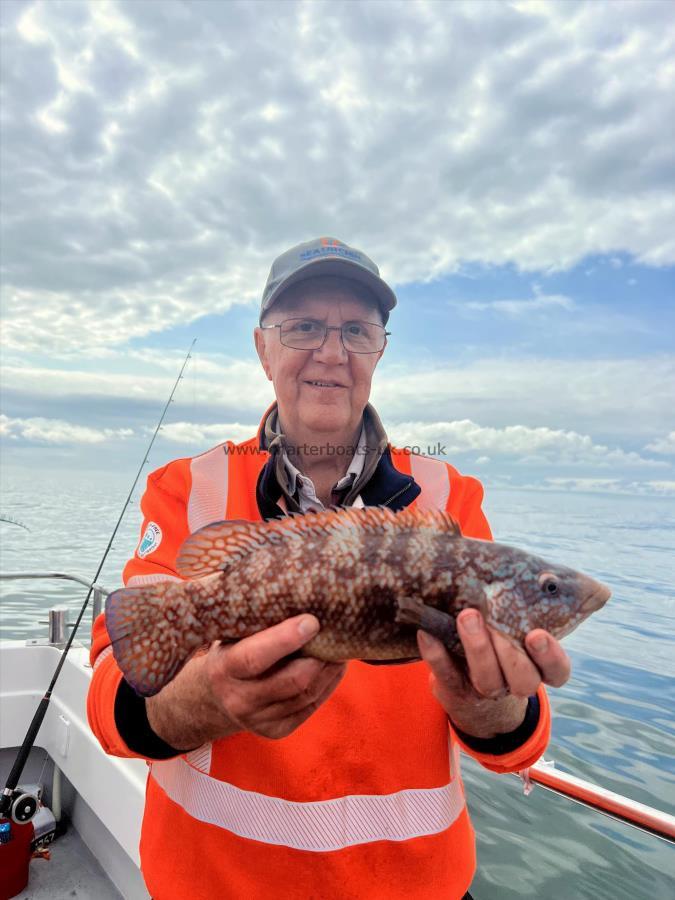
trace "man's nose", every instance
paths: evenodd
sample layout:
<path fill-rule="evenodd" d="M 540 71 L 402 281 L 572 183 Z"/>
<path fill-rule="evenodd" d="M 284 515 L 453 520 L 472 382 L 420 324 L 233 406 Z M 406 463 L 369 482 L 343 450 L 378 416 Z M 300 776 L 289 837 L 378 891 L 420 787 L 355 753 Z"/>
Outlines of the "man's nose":
<path fill-rule="evenodd" d="M 342 342 L 341 330 L 336 328 L 330 328 L 327 332 L 326 338 L 323 344 L 318 350 L 314 351 L 315 358 L 324 363 L 331 364 L 342 363 L 346 362 L 348 358 L 348 354 Z"/>

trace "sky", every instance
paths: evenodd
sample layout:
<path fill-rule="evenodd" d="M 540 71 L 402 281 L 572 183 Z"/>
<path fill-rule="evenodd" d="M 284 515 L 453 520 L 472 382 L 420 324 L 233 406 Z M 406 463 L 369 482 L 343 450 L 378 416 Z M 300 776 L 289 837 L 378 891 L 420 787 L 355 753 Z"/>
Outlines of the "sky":
<path fill-rule="evenodd" d="M 330 235 L 357 247 L 374 259 L 397 295 L 388 348 L 375 373 L 372 398 L 393 443 L 436 453 L 489 485 L 675 496 L 675 5 L 667 2 L 327 2 L 3 1 L 1 5 L 1 419 L 3 476 L 19 470 L 64 473 L 135 472 L 191 341 L 198 340 L 151 458 L 152 466 L 253 434 L 273 395 L 253 349 L 252 333 L 263 288 L 273 257 L 300 241 Z"/>

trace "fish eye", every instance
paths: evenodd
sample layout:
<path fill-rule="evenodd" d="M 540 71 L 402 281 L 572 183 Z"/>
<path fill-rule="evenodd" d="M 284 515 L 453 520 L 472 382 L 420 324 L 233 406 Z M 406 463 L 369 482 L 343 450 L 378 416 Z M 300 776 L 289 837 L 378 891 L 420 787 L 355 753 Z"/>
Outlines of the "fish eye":
<path fill-rule="evenodd" d="M 559 591 L 558 579 L 553 575 L 549 573 L 544 573 L 539 577 L 539 581 L 542 592 L 551 597 L 558 595 Z"/>

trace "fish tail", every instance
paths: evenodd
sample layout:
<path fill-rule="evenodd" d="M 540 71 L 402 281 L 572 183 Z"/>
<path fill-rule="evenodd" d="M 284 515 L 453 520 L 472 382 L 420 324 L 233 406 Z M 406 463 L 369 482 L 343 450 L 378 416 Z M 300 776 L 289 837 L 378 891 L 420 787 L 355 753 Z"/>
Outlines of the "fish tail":
<path fill-rule="evenodd" d="M 200 641 L 189 641 L 190 637 L 195 637 L 195 619 L 191 602 L 182 592 L 171 597 L 168 583 L 151 586 L 120 589 L 110 594 L 106 600 L 105 619 L 115 659 L 129 685 L 141 696 L 151 696 L 159 692 L 174 676 L 191 651 Z"/>

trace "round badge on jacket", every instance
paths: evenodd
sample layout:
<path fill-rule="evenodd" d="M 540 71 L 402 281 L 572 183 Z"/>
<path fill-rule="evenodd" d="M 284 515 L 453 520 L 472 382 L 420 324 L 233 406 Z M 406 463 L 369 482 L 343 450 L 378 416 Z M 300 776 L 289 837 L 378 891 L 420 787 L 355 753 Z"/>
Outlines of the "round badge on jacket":
<path fill-rule="evenodd" d="M 160 526 L 153 522 L 149 522 L 138 547 L 137 552 L 137 556 L 141 558 L 145 557 L 158 548 L 162 539 L 162 532 Z"/>

